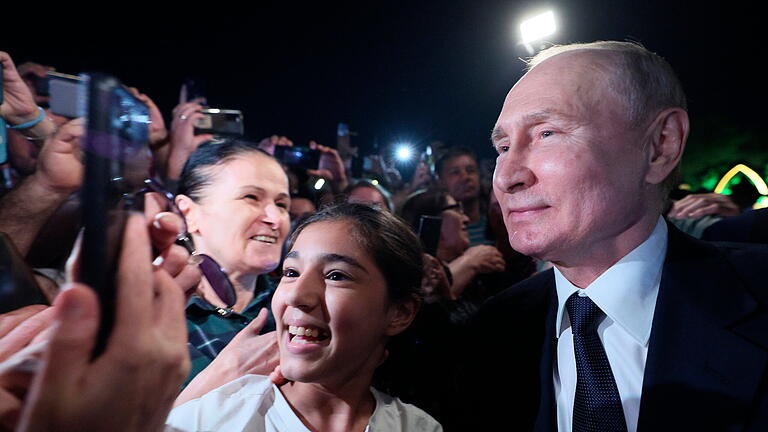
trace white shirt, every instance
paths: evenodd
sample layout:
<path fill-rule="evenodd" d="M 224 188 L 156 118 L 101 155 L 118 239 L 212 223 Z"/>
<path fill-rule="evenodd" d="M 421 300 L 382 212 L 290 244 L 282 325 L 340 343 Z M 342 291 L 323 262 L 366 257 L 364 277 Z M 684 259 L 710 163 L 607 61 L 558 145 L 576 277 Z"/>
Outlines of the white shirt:
<path fill-rule="evenodd" d="M 661 216 L 650 237 L 602 274 L 585 289 L 580 289 L 572 284 L 555 268 L 555 277 L 558 300 L 558 312 L 556 324 L 557 344 L 557 360 L 554 366 L 554 382 L 558 428 L 560 432 L 571 432 L 577 375 L 572 332 L 565 304 L 566 300 L 575 292 L 590 298 L 606 315 L 597 330 L 611 367 L 621 400 L 628 432 L 635 432 L 637 427 L 643 378 L 653 318 L 667 245 L 667 226 Z"/>
<path fill-rule="evenodd" d="M 200 398 L 189 401 L 172 410 L 166 422 L 166 431 L 221 431 L 234 432 L 238 431 L 261 432 L 310 432 L 292 409 L 280 391 L 266 376 L 256 375 L 247 375 L 222 386 L 204 395 Z M 412 431 L 441 432 L 442 428 L 438 422 L 418 408 L 371 388 L 372 393 L 376 401 L 376 407 L 364 432 L 403 432 Z"/>

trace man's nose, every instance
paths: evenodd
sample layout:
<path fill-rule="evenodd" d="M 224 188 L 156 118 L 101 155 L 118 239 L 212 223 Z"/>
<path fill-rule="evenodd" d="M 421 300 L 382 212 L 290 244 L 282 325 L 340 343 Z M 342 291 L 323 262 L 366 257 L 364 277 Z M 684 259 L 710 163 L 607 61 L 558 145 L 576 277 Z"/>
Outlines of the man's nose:
<path fill-rule="evenodd" d="M 510 153 L 498 158 L 493 177 L 493 184 L 495 191 L 503 193 L 514 193 L 529 188 L 535 183 L 536 179 L 534 172 L 529 168 L 525 156 L 521 154 L 512 154 Z"/>

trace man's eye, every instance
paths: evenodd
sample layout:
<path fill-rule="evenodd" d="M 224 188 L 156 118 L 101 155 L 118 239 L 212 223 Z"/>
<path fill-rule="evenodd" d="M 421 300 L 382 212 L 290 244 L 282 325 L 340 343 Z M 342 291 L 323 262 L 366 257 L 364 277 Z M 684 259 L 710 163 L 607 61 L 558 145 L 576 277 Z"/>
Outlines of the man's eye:
<path fill-rule="evenodd" d="M 279 202 L 275 204 L 277 205 L 276 206 L 286 210 L 290 209 L 288 203 L 283 202 Z"/>
<path fill-rule="evenodd" d="M 258 196 L 257 196 L 253 194 L 248 194 L 243 197 L 246 199 L 257 201 L 259 200 Z"/>
<path fill-rule="evenodd" d="M 497 147 L 498 154 L 499 153 L 504 153 L 508 151 L 509 150 L 509 146 L 505 145 L 501 145 Z"/>
<path fill-rule="evenodd" d="M 552 131 L 544 131 L 539 135 L 543 138 L 546 138 L 554 134 L 554 132 Z"/>
<path fill-rule="evenodd" d="M 299 273 L 293 269 L 289 268 L 287 268 L 283 270 L 282 275 L 284 277 L 298 277 L 299 275 Z"/>

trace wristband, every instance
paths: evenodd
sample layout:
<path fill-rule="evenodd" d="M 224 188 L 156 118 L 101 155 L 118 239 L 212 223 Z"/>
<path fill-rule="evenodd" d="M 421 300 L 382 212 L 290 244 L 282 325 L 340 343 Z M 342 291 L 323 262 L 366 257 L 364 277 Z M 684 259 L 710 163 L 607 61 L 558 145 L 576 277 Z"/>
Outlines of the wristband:
<path fill-rule="evenodd" d="M 33 127 L 44 119 L 46 115 L 45 111 L 40 107 L 38 105 L 39 114 L 37 118 L 31 121 L 21 124 L 12 126 L 8 126 L 9 129 L 15 129 L 13 130 L 21 129 L 25 129 Z"/>

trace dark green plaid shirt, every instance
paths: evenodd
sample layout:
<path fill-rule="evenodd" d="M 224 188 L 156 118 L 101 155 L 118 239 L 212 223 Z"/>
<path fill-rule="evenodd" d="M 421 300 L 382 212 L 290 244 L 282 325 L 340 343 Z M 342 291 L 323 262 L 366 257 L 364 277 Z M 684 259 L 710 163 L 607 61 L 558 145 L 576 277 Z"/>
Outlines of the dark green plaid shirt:
<path fill-rule="evenodd" d="M 191 361 L 191 372 L 183 386 L 185 386 L 216 357 L 238 332 L 248 325 L 258 314 L 262 307 L 269 310 L 268 320 L 261 332 L 261 334 L 275 330 L 275 324 L 271 309 L 271 302 L 276 284 L 266 276 L 260 276 L 257 280 L 254 298 L 248 306 L 240 313 L 233 312 L 215 307 L 200 297 L 192 296 L 186 307 L 186 314 L 188 330 L 188 345 Z"/>

